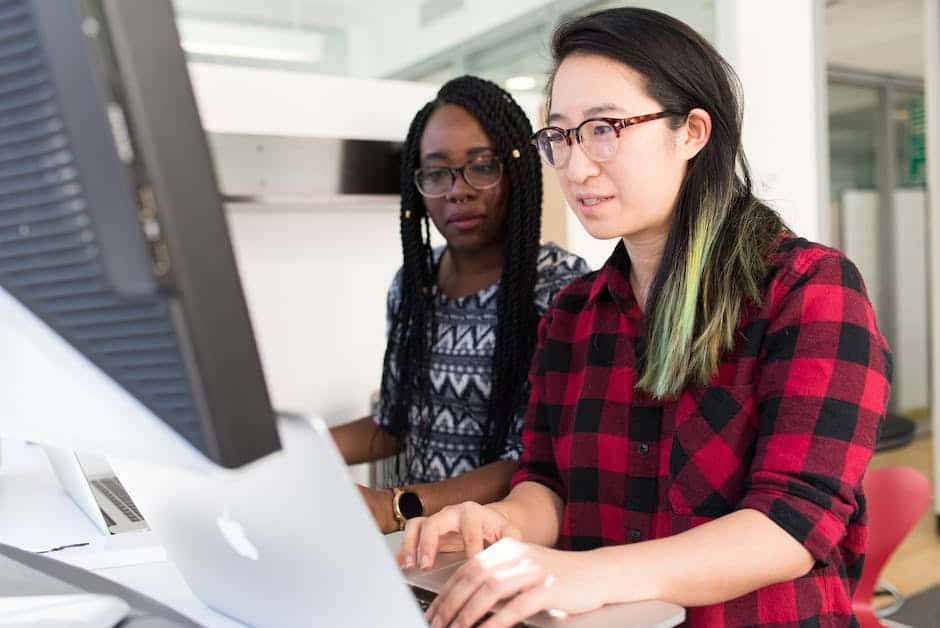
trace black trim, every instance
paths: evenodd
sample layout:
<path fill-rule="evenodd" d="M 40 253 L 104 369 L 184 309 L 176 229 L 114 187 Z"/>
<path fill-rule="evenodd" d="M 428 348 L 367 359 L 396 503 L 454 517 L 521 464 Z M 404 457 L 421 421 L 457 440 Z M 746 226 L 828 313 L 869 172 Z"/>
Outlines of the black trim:
<path fill-rule="evenodd" d="M 401 493 L 398 502 L 399 511 L 405 519 L 410 519 L 423 516 L 424 512 L 423 504 L 417 493 L 410 491 L 405 491 Z"/>

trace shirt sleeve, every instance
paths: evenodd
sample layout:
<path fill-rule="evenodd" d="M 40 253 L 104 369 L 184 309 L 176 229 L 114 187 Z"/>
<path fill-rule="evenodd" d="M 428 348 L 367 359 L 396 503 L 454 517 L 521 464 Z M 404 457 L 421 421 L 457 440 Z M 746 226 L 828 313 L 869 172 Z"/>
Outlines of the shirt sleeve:
<path fill-rule="evenodd" d="M 558 292 L 571 281 L 589 272 L 590 268 L 585 260 L 554 245 L 547 245 L 541 249 L 545 252 L 540 254 L 539 267 L 539 274 L 534 296 L 537 313 L 540 317 L 545 315 Z M 530 405 L 532 385 L 530 377 L 523 386 L 513 417 L 513 425 L 508 435 L 504 451 L 499 459 L 512 460 L 519 460 L 523 449 L 523 434 L 527 411 Z M 534 353 L 537 357 L 538 350 Z"/>
<path fill-rule="evenodd" d="M 545 383 L 546 372 L 541 359 L 542 351 L 551 327 L 551 310 L 540 321 L 538 332 L 538 340 L 529 377 L 530 391 L 524 417 L 521 437 L 522 449 L 519 466 L 511 481 L 511 488 L 522 482 L 533 481 L 545 485 L 560 496 L 564 495 L 563 487 L 556 463 L 549 424 L 549 409 L 541 401 Z"/>
<path fill-rule="evenodd" d="M 539 261 L 539 273 L 534 296 L 537 313 L 542 316 L 547 312 L 557 293 L 570 282 L 577 278 L 590 272 L 590 268 L 585 260 L 558 247 L 551 245 L 553 247 L 546 256 Z"/>
<path fill-rule="evenodd" d="M 378 397 L 372 408 L 372 416 L 377 425 L 387 430 L 391 427 L 391 413 L 395 400 L 398 378 L 396 354 L 393 352 L 388 365 L 391 376 L 387 381 L 383 374 Z M 400 302 L 401 284 L 401 269 L 394 276 L 387 294 L 386 305 L 386 341 L 390 346 L 393 341 L 391 334 L 392 323 L 397 313 Z"/>
<path fill-rule="evenodd" d="M 826 253 L 825 257 L 805 262 L 807 269 L 790 268 L 769 292 L 772 312 L 758 356 L 756 389 L 759 424 L 755 453 L 749 474 L 748 489 L 738 507 L 759 510 L 800 542 L 821 564 L 825 562 L 847 534 L 848 525 L 860 508 L 861 479 L 872 455 L 889 394 L 892 361 L 890 352 L 876 325 L 874 313 L 856 266 L 841 256 Z"/>
<path fill-rule="evenodd" d="M 523 447 L 522 439 L 525 416 L 528 403 L 530 387 L 528 380 L 524 385 L 519 395 L 520 401 L 517 406 L 512 418 L 513 423 L 508 432 L 503 452 L 500 457 L 501 460 L 507 460 L 516 461 L 520 458 Z"/>

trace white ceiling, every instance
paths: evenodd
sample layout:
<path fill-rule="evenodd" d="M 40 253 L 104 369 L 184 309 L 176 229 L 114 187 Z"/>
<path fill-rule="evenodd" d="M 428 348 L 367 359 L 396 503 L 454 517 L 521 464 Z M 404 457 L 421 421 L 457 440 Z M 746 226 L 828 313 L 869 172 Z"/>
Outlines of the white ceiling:
<path fill-rule="evenodd" d="M 183 16 L 226 21 L 247 22 L 296 27 L 340 28 L 378 23 L 390 12 L 399 11 L 415 4 L 415 0 L 396 0 L 388 2 L 376 0 L 173 0 L 177 13 Z"/>
<path fill-rule="evenodd" d="M 924 68 L 924 0 L 826 0 L 827 59 L 830 64 L 874 72 L 923 78 Z M 319 29 L 345 29 L 358 26 L 378 26 L 391 21 L 391 16 L 412 12 L 417 15 L 419 5 L 433 0 L 174 0 L 178 13 L 186 17 L 261 25 Z M 658 2 L 641 3 L 656 6 Z M 663 2 L 664 7 L 673 3 Z"/>
<path fill-rule="evenodd" d="M 924 27 L 924 0 L 828 0 L 826 12 L 827 30 L 827 59 L 830 64 L 860 69 L 865 71 L 923 78 L 925 53 Z"/>

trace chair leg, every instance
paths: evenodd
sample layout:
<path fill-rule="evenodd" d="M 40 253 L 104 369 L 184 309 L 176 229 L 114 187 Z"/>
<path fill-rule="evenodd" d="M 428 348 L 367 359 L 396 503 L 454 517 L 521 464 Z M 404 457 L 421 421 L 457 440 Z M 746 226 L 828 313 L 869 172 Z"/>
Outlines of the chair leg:
<path fill-rule="evenodd" d="M 880 619 L 889 617 L 898 611 L 902 607 L 906 600 L 905 596 L 895 587 L 890 583 L 884 580 L 880 580 L 876 590 L 876 594 L 884 593 L 891 596 L 893 600 L 890 604 L 876 609 L 875 614 Z"/>

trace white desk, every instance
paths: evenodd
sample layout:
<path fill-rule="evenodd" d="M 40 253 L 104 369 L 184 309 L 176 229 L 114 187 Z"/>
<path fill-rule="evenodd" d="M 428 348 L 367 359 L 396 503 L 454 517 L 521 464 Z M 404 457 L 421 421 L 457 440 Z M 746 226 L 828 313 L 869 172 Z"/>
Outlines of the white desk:
<path fill-rule="evenodd" d="M 127 533 L 114 536 L 104 536 L 73 502 L 59 485 L 41 448 L 20 442 L 0 439 L 2 462 L 0 466 L 0 542 L 29 551 L 41 551 L 72 544 L 90 544 L 82 547 L 61 550 L 46 555 L 84 568 L 144 594 L 209 628 L 244 628 L 245 624 L 213 611 L 196 597 L 173 564 L 167 560 L 165 552 L 152 532 Z M 390 547 L 396 547 L 400 539 L 400 534 L 386 536 Z"/>
<path fill-rule="evenodd" d="M 166 556 L 152 532 L 128 533 L 112 537 L 103 535 L 71 500 L 58 483 L 40 447 L 6 439 L 0 441 L 2 460 L 0 464 L 0 542 L 29 551 L 40 551 L 65 545 L 91 542 L 90 546 L 59 551 L 46 555 L 80 566 L 144 594 L 211 628 L 244 628 L 244 624 L 215 612 L 206 606 L 195 596 L 173 564 L 166 560 Z"/>

